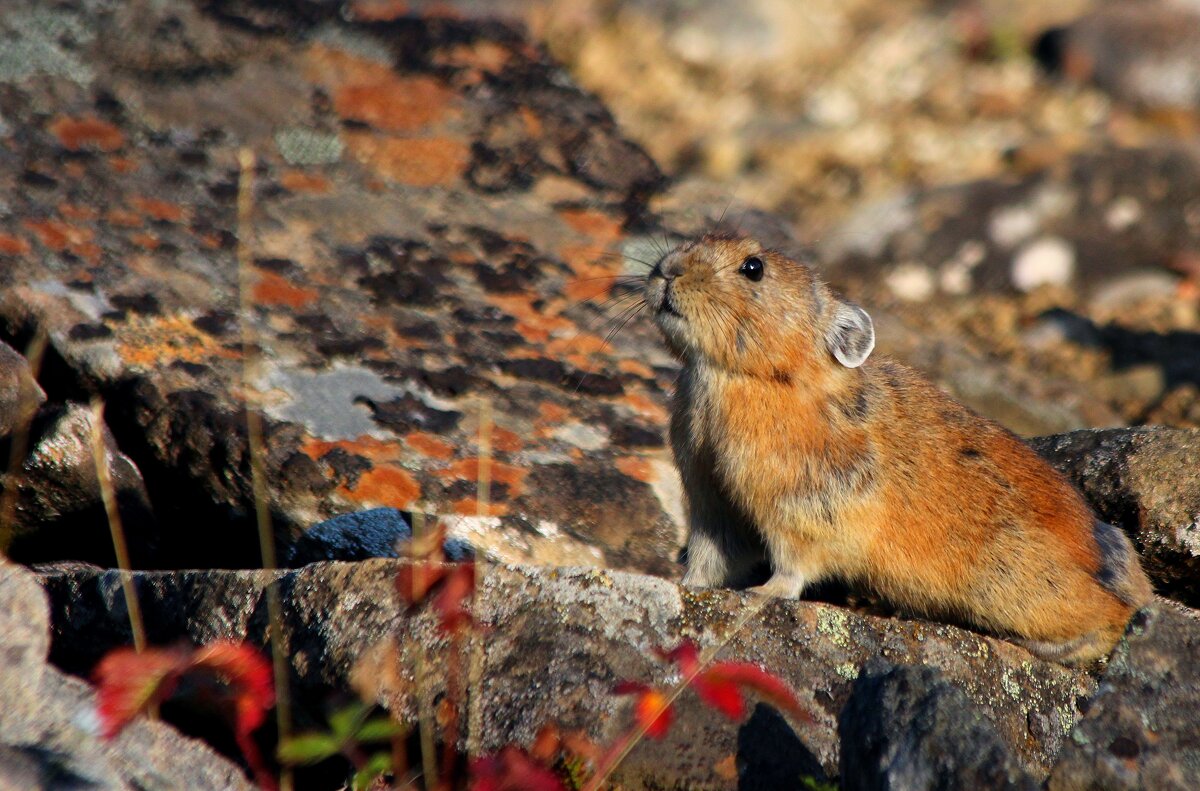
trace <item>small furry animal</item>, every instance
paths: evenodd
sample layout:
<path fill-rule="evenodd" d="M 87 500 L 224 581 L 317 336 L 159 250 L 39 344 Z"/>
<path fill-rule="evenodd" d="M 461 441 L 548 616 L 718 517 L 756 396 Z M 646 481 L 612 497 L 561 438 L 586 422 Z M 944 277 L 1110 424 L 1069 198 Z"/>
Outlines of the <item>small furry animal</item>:
<path fill-rule="evenodd" d="M 806 266 L 745 238 L 713 234 L 681 245 L 656 262 L 643 290 L 669 348 L 684 363 L 673 400 L 670 439 L 686 493 L 689 521 L 685 585 L 740 586 L 767 561 L 773 574 L 756 592 L 797 598 L 807 586 L 831 578 L 867 587 L 908 613 L 966 624 L 1016 640 L 1043 658 L 1079 665 L 1108 655 L 1136 609 L 1150 600 L 1153 591 L 1124 532 L 1096 519 L 1078 492 L 1015 435 L 959 404 L 908 367 L 871 355 L 875 341 L 872 321 L 863 309 L 837 296 Z"/>

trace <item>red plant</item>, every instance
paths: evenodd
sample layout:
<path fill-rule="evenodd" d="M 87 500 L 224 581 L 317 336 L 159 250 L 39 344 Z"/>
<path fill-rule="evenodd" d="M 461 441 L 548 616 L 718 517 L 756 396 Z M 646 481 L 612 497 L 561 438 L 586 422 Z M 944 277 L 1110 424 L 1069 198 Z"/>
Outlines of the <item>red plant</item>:
<path fill-rule="evenodd" d="M 659 650 L 659 654 L 664 660 L 677 663 L 686 683 L 694 689 L 702 700 L 731 719 L 738 720 L 745 714 L 744 691 L 754 691 L 773 705 L 803 722 L 812 722 L 812 717 L 802 706 L 786 683 L 758 666 L 747 662 L 716 662 L 706 667 L 702 666 L 697 647 L 689 641 L 685 641 L 669 652 Z"/>
<path fill-rule="evenodd" d="M 267 771 L 251 735 L 264 721 L 267 712 L 274 704 L 273 674 L 270 664 L 253 647 L 230 641 L 220 641 L 195 649 L 173 648 L 138 651 L 131 648 L 118 648 L 108 653 L 98 664 L 93 674 L 97 689 L 97 711 L 104 739 L 112 739 L 139 714 L 153 710 L 171 696 L 184 678 L 203 682 L 199 688 L 215 696 L 217 705 L 231 712 L 232 725 L 237 743 L 261 787 L 275 789 L 274 780 Z"/>
<path fill-rule="evenodd" d="M 478 759 L 472 763 L 470 791 L 565 791 L 565 786 L 556 773 L 542 765 L 525 751 L 510 745 L 493 755 Z"/>

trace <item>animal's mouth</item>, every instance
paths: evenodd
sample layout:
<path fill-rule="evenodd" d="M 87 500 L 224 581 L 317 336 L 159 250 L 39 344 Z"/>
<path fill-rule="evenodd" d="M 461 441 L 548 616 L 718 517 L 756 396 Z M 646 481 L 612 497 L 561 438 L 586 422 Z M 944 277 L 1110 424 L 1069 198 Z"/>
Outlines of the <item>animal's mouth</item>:
<path fill-rule="evenodd" d="M 672 299 L 670 286 L 669 282 L 664 289 L 662 298 L 657 311 L 660 314 L 670 315 L 683 320 L 682 314 L 677 309 Z"/>

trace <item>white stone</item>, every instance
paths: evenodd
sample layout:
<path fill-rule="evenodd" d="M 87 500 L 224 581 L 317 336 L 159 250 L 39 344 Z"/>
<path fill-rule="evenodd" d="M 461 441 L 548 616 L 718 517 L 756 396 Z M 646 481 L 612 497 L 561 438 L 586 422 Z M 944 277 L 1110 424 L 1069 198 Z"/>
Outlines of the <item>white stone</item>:
<path fill-rule="evenodd" d="M 897 266 L 885 279 L 886 285 L 897 298 L 907 301 L 923 301 L 932 295 L 935 289 L 934 279 L 928 267 L 914 263 L 908 263 Z"/>
<path fill-rule="evenodd" d="M 1042 285 L 1065 285 L 1070 281 L 1074 273 L 1075 263 L 1075 254 L 1071 245 L 1061 238 L 1055 237 L 1043 237 L 1033 241 L 1021 249 L 1013 258 L 1011 273 L 1012 284 L 1018 289 L 1025 292 L 1031 291 Z"/>

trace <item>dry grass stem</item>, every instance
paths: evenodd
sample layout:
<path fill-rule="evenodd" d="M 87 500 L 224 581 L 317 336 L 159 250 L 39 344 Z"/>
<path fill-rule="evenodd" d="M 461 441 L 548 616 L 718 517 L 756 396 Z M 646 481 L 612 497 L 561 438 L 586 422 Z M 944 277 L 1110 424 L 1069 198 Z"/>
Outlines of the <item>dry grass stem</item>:
<path fill-rule="evenodd" d="M 239 177 L 237 203 L 238 234 L 237 249 L 243 366 L 243 386 L 246 402 L 247 438 L 258 535 L 263 568 L 270 569 L 278 568 L 269 508 L 269 498 L 264 465 L 265 449 L 261 414 L 258 407 L 255 385 L 258 373 L 259 353 L 253 326 L 253 294 L 251 244 L 255 157 L 251 150 L 244 148 L 239 151 Z M 291 706 L 287 652 L 283 629 L 282 606 L 277 581 L 271 581 L 266 590 L 276 696 L 277 729 L 280 742 L 291 736 Z M 293 787 L 292 769 L 285 767 L 280 778 L 281 789 L 287 791 Z"/>
<path fill-rule="evenodd" d="M 120 573 L 122 589 L 128 613 L 135 650 L 141 652 L 145 649 L 147 641 L 141 612 L 133 580 L 129 553 L 109 468 L 109 454 L 104 441 L 103 430 L 104 426 L 103 405 L 98 397 L 93 397 L 91 401 L 93 420 L 91 435 L 91 447 L 97 474 L 101 497 L 105 510 Z"/>

